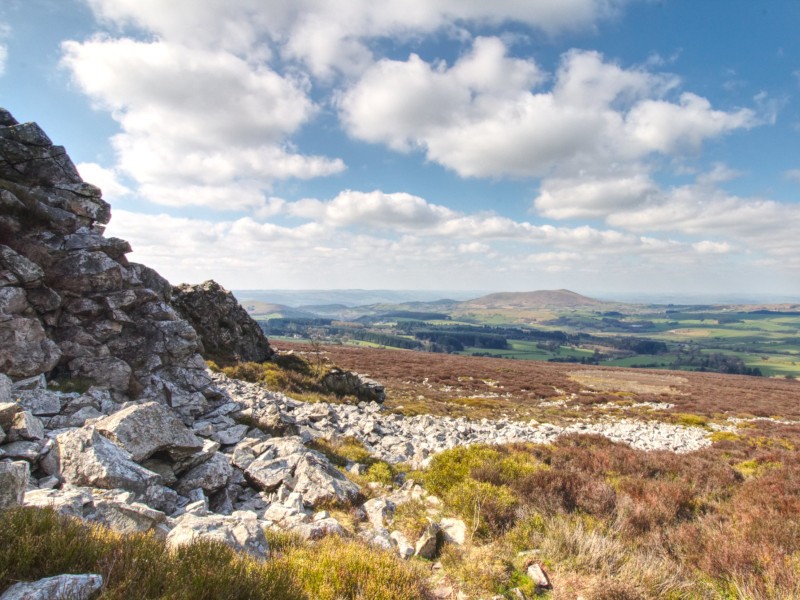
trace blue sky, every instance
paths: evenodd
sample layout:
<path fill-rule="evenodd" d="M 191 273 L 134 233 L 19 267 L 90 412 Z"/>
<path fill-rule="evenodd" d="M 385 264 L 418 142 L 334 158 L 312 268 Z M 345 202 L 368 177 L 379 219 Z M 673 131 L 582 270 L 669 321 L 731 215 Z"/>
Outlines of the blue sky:
<path fill-rule="evenodd" d="M 0 6 L 0 103 L 21 120 L 37 120 L 56 143 L 65 145 L 86 180 L 100 186 L 114 210 L 108 233 L 131 241 L 134 260 L 153 266 L 175 283 L 213 278 L 231 289 L 339 288 L 524 290 L 563 287 L 590 294 L 663 293 L 800 295 L 800 2 L 796 0 L 531 0 L 279 1 L 241 0 L 5 0 Z"/>

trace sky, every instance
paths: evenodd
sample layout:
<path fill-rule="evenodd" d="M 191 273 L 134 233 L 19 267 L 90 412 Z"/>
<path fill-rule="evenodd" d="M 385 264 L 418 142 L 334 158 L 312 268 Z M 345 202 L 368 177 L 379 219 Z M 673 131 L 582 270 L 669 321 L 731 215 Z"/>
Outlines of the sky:
<path fill-rule="evenodd" d="M 56 144 L 64 145 L 86 181 L 100 186 L 113 211 L 106 233 L 132 242 L 130 259 L 155 268 L 174 283 L 214 279 L 229 289 L 410 289 L 514 291 L 566 288 L 588 294 L 764 294 L 800 296 L 800 0 L 382 0 L 0 0 L 0 103 L 20 121 L 37 121 Z"/>

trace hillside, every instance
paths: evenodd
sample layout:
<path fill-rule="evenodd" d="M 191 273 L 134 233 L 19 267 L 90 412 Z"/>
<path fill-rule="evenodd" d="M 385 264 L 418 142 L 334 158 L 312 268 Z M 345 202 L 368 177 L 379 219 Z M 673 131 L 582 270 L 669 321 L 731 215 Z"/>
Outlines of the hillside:
<path fill-rule="evenodd" d="M 526 292 L 508 292 L 494 293 L 461 303 L 460 309 L 500 309 L 507 310 L 512 309 L 525 310 L 541 308 L 560 308 L 593 307 L 600 306 L 607 303 L 602 301 L 587 297 L 569 290 L 561 289 L 557 290 L 541 290 Z"/>

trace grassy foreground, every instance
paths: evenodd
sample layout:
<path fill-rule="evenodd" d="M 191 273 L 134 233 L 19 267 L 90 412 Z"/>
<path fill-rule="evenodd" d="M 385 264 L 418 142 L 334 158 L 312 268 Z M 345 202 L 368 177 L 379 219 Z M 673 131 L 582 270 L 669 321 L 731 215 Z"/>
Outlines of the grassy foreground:
<path fill-rule="evenodd" d="M 240 600 L 253 599 L 309 600 L 429 598 L 417 565 L 403 562 L 393 555 L 345 539 L 328 539 L 314 545 L 286 544 L 265 561 L 237 553 L 220 543 L 198 542 L 172 551 L 151 535 L 121 535 L 103 527 L 89 525 L 46 509 L 23 508 L 0 512 L 0 591 L 19 580 L 32 580 L 64 573 L 101 573 L 105 579 L 100 599 Z M 282 546 L 277 539 L 272 548 Z"/>
<path fill-rule="evenodd" d="M 429 589 L 440 585 L 466 593 L 468 598 L 517 597 L 516 591 L 553 600 L 581 596 L 587 600 L 715 598 L 758 600 L 800 598 L 800 463 L 797 459 L 800 426 L 755 422 L 734 431 L 715 434 L 713 446 L 690 454 L 638 451 L 598 436 L 570 435 L 548 445 L 524 444 L 460 447 L 437 454 L 427 471 L 407 473 L 441 502 L 413 501 L 398 507 L 390 528 L 402 530 L 412 541 L 427 526 L 427 517 L 457 516 L 467 524 L 467 542 L 462 546 L 442 544 L 437 559 L 441 568 L 419 558 L 405 562 L 349 536 L 307 545 L 286 533 L 267 532 L 273 553 L 265 562 L 241 555 L 219 544 L 199 543 L 173 551 L 152 536 L 119 534 L 40 509 L 14 509 L 0 514 L 0 590 L 18 580 L 31 580 L 62 573 L 98 572 L 106 578 L 102 598 L 207 599 L 218 598 L 396 599 L 431 598 Z M 537 590 L 525 573 L 530 562 L 542 564 L 553 582 L 553 590 Z M 326 454 L 358 455 L 362 452 L 353 441 L 326 446 Z M 353 512 L 341 506 L 336 517 L 353 534 Z"/>

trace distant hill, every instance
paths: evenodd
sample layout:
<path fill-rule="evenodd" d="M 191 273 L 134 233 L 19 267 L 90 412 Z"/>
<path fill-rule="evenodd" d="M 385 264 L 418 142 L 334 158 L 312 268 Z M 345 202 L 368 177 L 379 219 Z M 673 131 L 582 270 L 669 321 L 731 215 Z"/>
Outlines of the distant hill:
<path fill-rule="evenodd" d="M 251 316 L 258 317 L 263 317 L 269 315 L 276 316 L 280 316 L 284 318 L 316 318 L 318 315 L 312 312 L 280 304 L 274 303 L 263 302 L 256 300 L 243 299 L 241 303 L 244 308 Z"/>
<path fill-rule="evenodd" d="M 512 292 L 494 293 L 461 303 L 460 309 L 531 309 L 548 307 L 553 308 L 570 308 L 602 305 L 607 303 L 602 301 L 584 296 L 569 290 L 562 289 L 558 290 L 542 290 L 527 292 Z"/>

